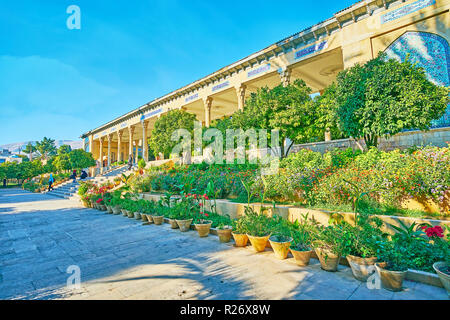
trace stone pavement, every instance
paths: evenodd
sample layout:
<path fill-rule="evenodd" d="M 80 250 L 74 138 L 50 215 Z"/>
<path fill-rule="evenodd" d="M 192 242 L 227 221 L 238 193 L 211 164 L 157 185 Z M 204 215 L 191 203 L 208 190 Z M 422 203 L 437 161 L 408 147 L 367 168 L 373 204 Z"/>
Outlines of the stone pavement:
<path fill-rule="evenodd" d="M 349 268 L 340 266 L 337 273 L 329 273 L 321 270 L 318 260 L 312 259 L 310 266 L 303 268 L 296 266 L 292 258 L 282 261 L 276 259 L 270 250 L 256 255 L 251 248 L 235 248 L 230 244 L 220 244 L 216 235 L 200 239 L 195 231 L 182 233 L 167 226 L 143 225 L 139 221 L 94 210 L 82 208 L 77 202 L 15 189 L 0 190 L 0 299 L 317 299 L 449 299 L 444 289 L 406 281 L 404 292 L 394 293 L 384 290 L 368 290 L 366 285 L 354 279 Z M 68 289 L 66 283 L 69 276 L 66 269 L 74 264 L 81 268 L 81 289 Z"/>

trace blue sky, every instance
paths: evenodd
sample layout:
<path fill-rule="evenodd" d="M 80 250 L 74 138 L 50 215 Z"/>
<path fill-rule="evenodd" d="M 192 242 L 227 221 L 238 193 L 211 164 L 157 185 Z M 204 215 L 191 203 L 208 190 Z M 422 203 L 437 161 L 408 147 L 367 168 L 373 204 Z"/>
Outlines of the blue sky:
<path fill-rule="evenodd" d="M 336 1 L 319 0 L 311 1 L 197 1 L 193 0 L 127 1 L 120 0 L 112 1 L 95 0 L 47 1 L 0 0 L 0 144 L 41 139 L 45 136 L 60 139 L 76 140 L 81 134 L 169 92 L 185 85 L 303 29 L 330 17 L 336 12 L 352 4 L 356 0 Z M 73 3 L 81 8 L 81 30 L 69 30 L 66 26 L 67 15 L 66 8 Z"/>

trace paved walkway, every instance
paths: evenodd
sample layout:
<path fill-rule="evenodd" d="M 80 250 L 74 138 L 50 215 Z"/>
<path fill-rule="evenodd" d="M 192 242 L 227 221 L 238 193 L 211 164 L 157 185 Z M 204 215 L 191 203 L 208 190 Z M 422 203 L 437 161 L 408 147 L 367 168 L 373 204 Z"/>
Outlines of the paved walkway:
<path fill-rule="evenodd" d="M 251 248 L 235 248 L 230 244 L 220 244 L 216 236 L 200 239 L 195 232 L 182 233 L 167 226 L 143 225 L 138 221 L 93 210 L 82 208 L 74 201 L 54 198 L 48 195 L 34 194 L 19 190 L 0 190 L 0 299 L 448 299 L 444 289 L 406 281 L 404 292 L 394 293 L 384 290 L 368 290 L 366 285 L 354 279 L 349 268 L 340 266 L 338 273 L 329 273 L 321 270 L 318 261 L 313 259 L 310 266 L 305 268 L 298 267 L 291 258 L 284 261 L 277 260 L 270 250 L 256 255 Z M 80 266 L 82 284 L 80 289 L 67 289 L 66 282 L 68 277 L 67 268 L 73 265 Z"/>

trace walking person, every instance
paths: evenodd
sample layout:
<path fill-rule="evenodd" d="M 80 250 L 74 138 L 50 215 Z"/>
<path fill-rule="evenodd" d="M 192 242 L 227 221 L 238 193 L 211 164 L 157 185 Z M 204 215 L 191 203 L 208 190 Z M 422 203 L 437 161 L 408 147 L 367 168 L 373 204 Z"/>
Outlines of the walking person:
<path fill-rule="evenodd" d="M 130 154 L 128 160 L 128 170 L 131 170 L 133 163 L 133 156 L 134 155 Z"/>
<path fill-rule="evenodd" d="M 77 182 L 76 181 L 76 178 L 77 174 L 76 170 L 73 170 L 73 172 L 71 178 L 73 179 L 73 183 Z"/>
<path fill-rule="evenodd" d="M 52 174 L 51 172 L 49 180 L 49 184 L 48 191 L 53 190 L 53 187 L 52 186 L 55 180 Z"/>

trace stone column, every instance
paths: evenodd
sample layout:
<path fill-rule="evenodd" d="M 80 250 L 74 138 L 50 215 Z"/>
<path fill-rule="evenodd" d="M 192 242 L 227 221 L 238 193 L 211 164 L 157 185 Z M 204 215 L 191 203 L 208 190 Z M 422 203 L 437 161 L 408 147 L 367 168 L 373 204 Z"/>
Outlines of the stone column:
<path fill-rule="evenodd" d="M 93 137 L 91 134 L 89 137 L 89 152 L 93 154 Z"/>
<path fill-rule="evenodd" d="M 148 151 L 147 134 L 148 122 L 142 121 L 143 132 L 142 145 L 142 156 L 145 162 L 149 161 L 148 160 Z"/>
<path fill-rule="evenodd" d="M 99 145 L 99 156 L 100 166 L 100 170 L 102 170 L 103 166 L 103 138 L 102 136 L 99 140 L 100 144 Z"/>
<path fill-rule="evenodd" d="M 283 68 L 280 73 L 281 81 L 281 85 L 282 83 L 283 87 L 287 87 L 290 83 L 291 77 L 291 69 L 286 67 L 287 68 Z"/>
<path fill-rule="evenodd" d="M 137 163 L 138 162 L 138 158 L 139 152 L 138 154 L 139 144 L 139 140 L 136 140 L 135 143 L 135 150 L 134 163 Z"/>
<path fill-rule="evenodd" d="M 109 134 L 107 136 L 108 145 L 107 158 L 107 166 L 108 168 L 111 167 L 111 144 L 112 136 L 113 135 Z"/>
<path fill-rule="evenodd" d="M 240 86 L 235 88 L 236 90 L 238 101 L 238 110 L 243 110 L 244 108 L 245 103 L 245 99 L 246 85 L 242 84 Z"/>
<path fill-rule="evenodd" d="M 134 127 L 130 126 L 129 128 L 128 126 L 129 136 L 129 153 L 127 157 L 127 161 L 130 154 L 131 156 L 133 153 L 133 141 Z"/>
<path fill-rule="evenodd" d="M 213 99 L 212 97 L 207 97 L 203 99 L 204 103 L 205 115 L 205 127 L 210 127 L 211 123 L 211 110 Z"/>
<path fill-rule="evenodd" d="M 117 133 L 118 139 L 118 143 L 117 147 L 118 151 L 117 157 L 117 161 L 123 161 L 122 156 L 122 141 L 123 133 L 120 129 Z"/>

